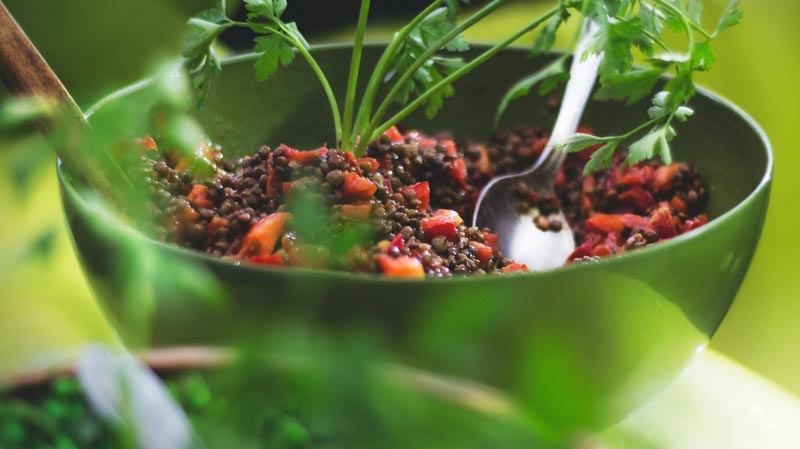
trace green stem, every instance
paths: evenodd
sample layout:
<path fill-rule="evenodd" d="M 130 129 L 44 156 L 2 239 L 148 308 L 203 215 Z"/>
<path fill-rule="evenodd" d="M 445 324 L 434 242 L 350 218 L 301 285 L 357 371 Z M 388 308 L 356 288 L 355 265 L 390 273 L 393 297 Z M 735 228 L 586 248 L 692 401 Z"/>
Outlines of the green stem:
<path fill-rule="evenodd" d="M 400 111 L 387 121 L 373 130 L 369 128 L 369 134 L 364 134 L 370 136 L 370 141 L 382 134 L 392 126 L 401 121 L 407 117 L 426 102 L 430 97 L 469 73 L 523 36 L 536 28 L 548 20 L 554 15 L 560 12 L 560 8 L 557 7 L 540 17 L 534 20 L 505 40 L 485 52 L 461 68 L 433 86 Z"/>
<path fill-rule="evenodd" d="M 334 123 L 336 138 L 336 142 L 342 142 L 343 133 L 341 116 L 339 110 L 339 106 L 332 88 L 325 74 L 304 44 L 294 37 L 289 29 L 287 29 L 284 24 L 277 22 L 273 23 L 278 27 L 277 29 L 270 25 L 241 22 L 231 22 L 232 25 L 249 28 L 256 33 L 262 34 L 269 32 L 278 36 L 291 45 L 305 60 L 317 77 L 326 96 L 330 107 Z"/>
<path fill-rule="evenodd" d="M 290 34 L 282 24 L 278 24 L 285 33 L 281 33 L 284 39 L 288 39 L 306 61 L 317 77 L 323 89 L 329 103 L 334 123 L 336 138 L 336 142 L 342 142 L 343 136 L 342 122 L 338 104 L 332 88 L 328 80 L 323 71 L 305 46 Z"/>
<path fill-rule="evenodd" d="M 400 48 L 410 33 L 427 17 L 442 4 L 445 0 L 436 0 L 421 12 L 408 24 L 395 34 L 392 40 L 381 56 L 371 76 L 355 120 L 355 129 L 352 134 L 351 140 L 355 141 L 360 137 L 358 132 L 364 128 L 369 120 L 377 93 L 384 76 L 388 70 L 390 64 Z"/>
<path fill-rule="evenodd" d="M 343 141 L 338 142 L 340 149 L 349 150 L 351 146 L 351 136 L 353 121 L 353 113 L 362 55 L 363 45 L 370 5 L 370 0 L 362 0 L 352 56 L 345 101 L 343 121 Z"/>
<path fill-rule="evenodd" d="M 508 0 L 494 0 L 480 10 L 475 13 L 431 46 L 421 55 L 416 60 L 404 73 L 385 97 L 368 126 L 368 129 L 374 129 L 385 115 L 391 106 L 396 97 L 406 84 L 426 62 L 442 48 L 449 44 L 455 38 L 463 32 L 493 12 Z M 359 146 L 359 150 L 364 146 L 370 142 L 363 142 Z"/>

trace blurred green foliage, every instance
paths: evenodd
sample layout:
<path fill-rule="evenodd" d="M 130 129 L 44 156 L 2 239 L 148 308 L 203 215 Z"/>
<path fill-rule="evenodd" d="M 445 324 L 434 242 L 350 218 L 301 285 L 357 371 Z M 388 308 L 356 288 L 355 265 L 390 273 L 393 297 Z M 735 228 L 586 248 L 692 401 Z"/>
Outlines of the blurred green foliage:
<path fill-rule="evenodd" d="M 800 167 L 800 155 L 793 149 L 795 106 L 800 98 L 796 82 L 800 73 L 800 63 L 794 57 L 800 31 L 793 22 L 800 12 L 800 3 L 793 0 L 773 0 L 768 7 L 755 0 L 743 1 L 746 20 L 717 42 L 717 68 L 699 81 L 741 105 L 765 127 L 776 149 L 776 168 L 774 194 L 766 229 L 755 261 L 738 298 L 712 345 L 800 393 L 800 353 L 794 348 L 800 334 L 796 321 L 800 313 L 800 278 L 795 273 L 796 253 L 800 247 L 800 235 L 794 227 L 796 199 L 800 191 L 800 179 L 792 173 Z M 44 166 L 23 198 L 16 190 L 15 168 L 29 158 L 46 157 L 35 151 L 44 145 L 39 137 L 0 136 L 0 252 L 0 373 L 50 362 L 86 340 L 114 341 L 113 335 L 90 296 L 75 261 L 62 221 L 52 164 Z M 22 0 L 5 1 L 83 106 L 110 90 L 138 78 L 155 55 L 177 53 L 185 17 L 209 2 L 152 0 L 113 2 L 86 0 L 68 2 L 48 1 L 47 14 L 41 14 L 41 3 Z M 516 28 L 548 1 L 515 3 L 469 32 L 470 40 L 489 41 L 503 37 L 508 29 Z M 46 256 L 18 264 L 25 254 L 43 246 L 53 249 Z M 715 17 L 727 1 L 713 0 L 708 16 Z M 372 38 L 386 37 L 387 32 L 377 29 Z"/>

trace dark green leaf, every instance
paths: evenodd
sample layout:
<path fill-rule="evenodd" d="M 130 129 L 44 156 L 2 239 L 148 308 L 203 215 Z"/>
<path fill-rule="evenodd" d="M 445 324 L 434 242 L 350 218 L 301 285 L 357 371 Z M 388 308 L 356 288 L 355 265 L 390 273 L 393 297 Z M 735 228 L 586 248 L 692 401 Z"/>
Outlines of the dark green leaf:
<path fill-rule="evenodd" d="M 294 57 L 294 49 L 288 44 L 279 35 L 271 34 L 272 35 L 260 36 L 255 39 L 256 44 L 255 50 L 259 55 L 255 63 L 256 76 L 261 81 L 265 80 L 275 73 L 281 65 L 286 66 L 290 64 Z"/>
<path fill-rule="evenodd" d="M 586 149 L 592 146 L 604 144 L 609 142 L 609 138 L 604 138 L 582 133 L 575 133 L 562 141 L 557 143 L 556 146 L 563 151 L 570 153 L 578 152 Z"/>
<path fill-rule="evenodd" d="M 540 70 L 519 81 L 507 91 L 501 101 L 495 116 L 495 127 L 498 126 L 501 118 L 511 101 L 528 95 L 533 87 L 542 82 L 549 79 L 556 79 L 559 81 L 567 80 L 569 76 L 566 64 L 568 54 L 557 59 Z"/>
<path fill-rule="evenodd" d="M 609 142 L 594 152 L 589 160 L 586 164 L 583 171 L 584 176 L 596 171 L 606 168 L 611 164 L 614 153 L 617 147 L 617 142 Z"/>
<path fill-rule="evenodd" d="M 456 22 L 448 14 L 447 8 L 439 8 L 433 12 L 421 22 L 417 30 L 424 46 L 431 46 L 443 38 L 456 27 Z M 463 36 L 459 35 L 451 41 L 445 47 L 447 50 L 461 52 L 468 50 L 469 46 Z"/>
<path fill-rule="evenodd" d="M 566 20 L 568 19 L 569 15 L 565 10 L 562 14 L 555 15 L 549 19 L 546 26 L 540 33 L 535 40 L 531 51 L 533 55 L 538 55 L 550 51 L 553 47 L 556 39 L 556 35 L 559 29 Z"/>
<path fill-rule="evenodd" d="M 631 145 L 625 163 L 631 165 L 659 156 L 664 163 L 671 163 L 671 151 L 669 145 L 669 141 L 674 135 L 674 131 L 671 131 L 669 126 L 663 126 L 655 129 L 645 135 Z"/>
<path fill-rule="evenodd" d="M 740 0 L 730 0 L 720 19 L 716 29 L 717 33 L 721 32 L 740 23 L 743 18 L 743 14 L 740 8 Z"/>
<path fill-rule="evenodd" d="M 249 12 L 248 17 L 251 20 L 261 17 L 271 21 L 278 21 L 285 11 L 287 4 L 287 0 L 245 0 L 246 8 Z"/>
<path fill-rule="evenodd" d="M 643 29 L 655 36 L 660 36 L 664 27 L 664 22 L 663 20 L 655 8 L 648 4 L 642 3 L 639 10 L 639 18 L 641 21 Z"/>
<path fill-rule="evenodd" d="M 710 45 L 710 41 L 703 41 L 705 42 L 696 43 L 692 55 L 692 67 L 694 70 L 707 71 L 711 69 L 715 62 L 715 55 Z"/>
<path fill-rule="evenodd" d="M 625 101 L 630 105 L 649 95 L 662 74 L 662 70 L 657 68 L 646 70 L 637 70 L 613 75 L 601 79 L 601 86 L 594 97 L 595 100 L 604 101 L 614 100 L 615 101 Z"/>

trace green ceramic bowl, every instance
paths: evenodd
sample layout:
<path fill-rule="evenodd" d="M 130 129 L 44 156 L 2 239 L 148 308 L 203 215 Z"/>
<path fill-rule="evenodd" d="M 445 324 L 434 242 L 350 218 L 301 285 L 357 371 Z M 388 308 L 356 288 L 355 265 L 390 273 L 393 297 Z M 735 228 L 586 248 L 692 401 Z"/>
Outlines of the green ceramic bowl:
<path fill-rule="evenodd" d="M 693 100 L 696 116 L 681 128 L 674 146 L 676 159 L 690 162 L 703 173 L 709 185 L 711 223 L 701 229 L 660 244 L 614 258 L 552 271 L 514 276 L 422 281 L 399 281 L 346 273 L 241 266 L 142 238 L 141 243 L 163 254 L 205 266 L 225 285 L 233 306 L 225 313 L 192 298 L 178 297 L 168 288 L 157 289 L 151 340 L 156 346 L 223 342 L 229 331 L 255 326 L 266 328 L 288 322 L 305 322 L 324 332 L 367 327 L 381 337 L 395 359 L 417 367 L 494 386 L 510 394 L 544 425 L 557 430 L 602 426 L 618 420 L 672 379 L 716 330 L 738 290 L 756 247 L 768 204 L 772 167 L 769 141 L 756 123 L 734 105 L 703 91 Z M 250 55 L 230 59 L 200 118 L 229 157 L 254 151 L 260 145 L 285 142 L 305 149 L 333 141 L 328 108 L 311 71 L 299 61 L 270 79 L 270 88 L 254 80 Z M 459 138 L 489 136 L 495 107 L 505 90 L 516 80 L 546 63 L 548 58 L 531 60 L 525 50 L 510 48 L 457 84 L 458 93 L 432 122 L 419 115 L 404 123 L 431 132 L 450 130 Z M 79 199 L 67 173 L 61 172 L 63 203 L 81 263 L 101 305 L 123 339 L 133 334 L 133 323 L 120 299 L 111 255 L 122 249 L 112 236 L 89 225 L 93 212 Z M 627 129 L 643 117 L 647 104 L 591 103 L 584 122 L 603 134 Z M 314 52 L 335 86 L 344 87 L 350 53 L 348 46 L 319 47 Z M 532 96 L 511 106 L 504 125 L 539 123 L 549 126 L 544 99 Z M 97 107 L 135 94 L 141 83 L 114 94 Z M 365 56 L 368 67 L 378 58 L 380 47 L 368 47 Z"/>

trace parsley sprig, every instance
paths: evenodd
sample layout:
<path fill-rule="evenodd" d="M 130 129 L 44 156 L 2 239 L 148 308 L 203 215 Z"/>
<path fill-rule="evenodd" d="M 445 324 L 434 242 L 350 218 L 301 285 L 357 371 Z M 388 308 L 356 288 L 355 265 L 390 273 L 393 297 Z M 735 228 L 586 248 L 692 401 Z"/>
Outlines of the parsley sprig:
<path fill-rule="evenodd" d="M 585 0 L 580 3 L 561 1 L 561 15 L 553 18 L 534 43 L 533 54 L 539 54 L 552 48 L 556 33 L 573 11 L 598 23 L 601 29 L 595 36 L 589 51 L 605 55 L 599 73 L 600 86 L 593 99 L 601 101 L 624 101 L 631 105 L 651 94 L 665 73 L 673 72 L 673 77 L 652 98 L 647 120 L 625 133 L 603 137 L 584 134 L 575 134 L 559 144 L 568 152 L 577 152 L 596 145 L 600 146 L 585 167 L 585 174 L 609 166 L 618 147 L 630 142 L 625 164 L 632 164 L 657 157 L 667 164 L 672 160 L 670 143 L 676 135 L 675 122 L 684 122 L 695 113 L 688 105 L 695 93 L 694 74 L 712 69 L 715 61 L 711 43 L 720 33 L 741 22 L 740 0 L 730 0 L 713 31 L 706 30 L 701 23 L 703 0 Z M 540 93 L 547 93 L 560 82 L 568 78 L 566 59 L 562 57 L 513 86 L 502 100 L 497 117 L 498 121 L 510 101 L 528 94 L 535 85 L 540 85 Z M 686 49 L 673 49 L 664 37 L 668 32 L 685 35 Z M 634 55 L 638 51 L 648 64 L 643 67 L 634 66 Z"/>

